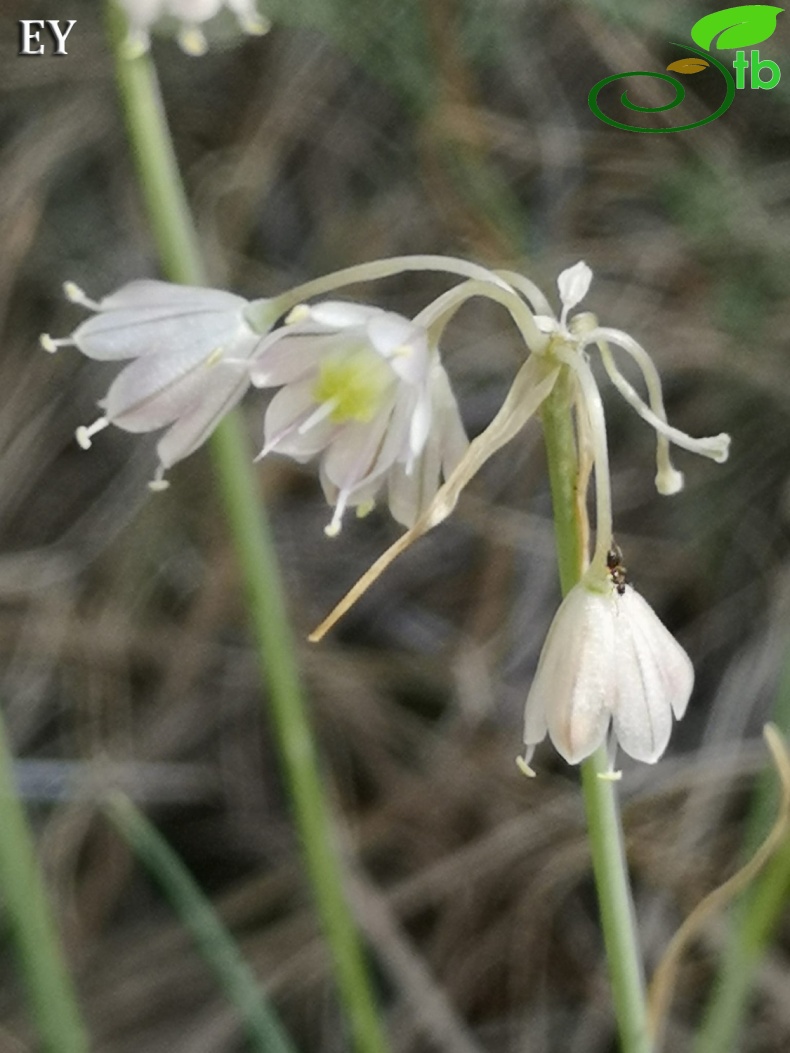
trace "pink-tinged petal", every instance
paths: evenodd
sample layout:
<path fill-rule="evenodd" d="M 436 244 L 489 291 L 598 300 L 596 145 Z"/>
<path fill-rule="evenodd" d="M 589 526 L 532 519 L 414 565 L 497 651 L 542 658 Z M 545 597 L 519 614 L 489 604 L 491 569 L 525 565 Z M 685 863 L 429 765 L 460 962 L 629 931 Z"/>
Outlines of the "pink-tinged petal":
<path fill-rule="evenodd" d="M 193 403 L 211 390 L 218 363 L 212 365 L 201 347 L 188 349 L 169 350 L 137 360 L 126 366 L 112 384 L 105 399 L 100 403 L 110 421 L 125 430 L 133 432 L 145 432 L 163 427 L 191 408 Z"/>
<path fill-rule="evenodd" d="M 244 370 L 234 366 L 221 364 L 216 367 L 211 387 L 191 409 L 178 418 L 157 444 L 157 451 L 161 464 L 166 468 L 185 458 L 205 442 L 221 420 L 241 399 L 249 386 L 249 380 Z"/>
<path fill-rule="evenodd" d="M 529 746 L 541 740 L 535 737 L 547 724 L 552 743 L 568 763 L 575 764 L 592 754 L 603 741 L 610 721 L 608 703 L 611 699 L 614 683 L 614 636 L 612 600 L 608 594 L 593 592 L 578 584 L 568 594 L 558 610 L 543 648 L 535 677 L 528 696 L 525 713 L 525 742 Z"/>

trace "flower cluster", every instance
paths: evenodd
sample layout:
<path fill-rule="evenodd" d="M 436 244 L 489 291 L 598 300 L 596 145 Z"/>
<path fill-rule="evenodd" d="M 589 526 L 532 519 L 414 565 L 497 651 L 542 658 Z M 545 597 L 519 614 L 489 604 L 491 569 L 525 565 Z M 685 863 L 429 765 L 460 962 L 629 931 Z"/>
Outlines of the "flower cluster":
<path fill-rule="evenodd" d="M 178 21 L 177 39 L 182 50 L 188 54 L 198 56 L 206 53 L 207 43 L 201 26 L 216 16 L 223 7 L 227 7 L 236 17 L 243 31 L 249 34 L 260 35 L 266 33 L 270 27 L 270 23 L 258 13 L 255 0 L 120 0 L 128 18 L 129 28 L 127 40 L 127 50 L 133 55 L 145 53 L 150 45 L 150 28 L 161 19 L 169 16 Z"/>
<path fill-rule="evenodd" d="M 128 362 L 110 386 L 97 421 L 76 431 L 79 444 L 88 449 L 95 434 L 111 424 L 131 432 L 164 431 L 157 444 L 159 463 L 151 487 L 165 488 L 164 472 L 199 447 L 249 388 L 275 389 L 264 415 L 261 457 L 278 452 L 301 462 L 319 459 L 321 486 L 334 512 L 325 532 L 337 535 L 348 507 L 363 516 L 384 493 L 393 516 L 408 529 L 341 601 L 311 637 L 318 640 L 398 554 L 451 513 L 463 488 L 492 454 L 509 442 L 550 397 L 562 376 L 571 392 L 582 486 L 595 471 L 595 546 L 582 579 L 566 596 L 549 631 L 526 703 L 523 769 L 527 774 L 534 749 L 547 735 L 568 763 L 583 761 L 608 741 L 612 770 L 617 746 L 637 760 L 654 763 L 666 749 L 673 721 L 684 715 L 694 681 L 689 657 L 629 583 L 614 541 L 606 430 L 602 402 L 587 356 L 595 347 L 614 386 L 657 434 L 657 490 L 666 495 L 682 489 L 683 477 L 670 460 L 670 443 L 722 463 L 728 457 L 728 435 L 696 439 L 667 424 L 659 375 L 647 352 L 628 334 L 601 325 L 591 312 L 572 313 L 589 291 L 593 272 L 582 261 L 559 275 L 560 314 L 555 317 L 545 296 L 525 277 L 439 257 L 404 257 L 341 271 L 272 299 L 248 301 L 227 292 L 148 281 L 133 282 L 96 303 L 71 284 L 65 286 L 69 299 L 95 312 L 66 339 L 41 338 L 47 351 L 71 344 L 93 359 Z M 469 444 L 439 351 L 439 341 L 449 320 L 472 296 L 486 296 L 507 308 L 529 352 L 500 410 L 486 430 Z M 335 300 L 306 302 L 352 281 L 368 280 L 407 269 L 442 269 L 467 278 L 410 319 L 377 307 Z M 646 402 L 620 371 L 609 346 L 614 344 L 632 358 L 645 380 Z"/>

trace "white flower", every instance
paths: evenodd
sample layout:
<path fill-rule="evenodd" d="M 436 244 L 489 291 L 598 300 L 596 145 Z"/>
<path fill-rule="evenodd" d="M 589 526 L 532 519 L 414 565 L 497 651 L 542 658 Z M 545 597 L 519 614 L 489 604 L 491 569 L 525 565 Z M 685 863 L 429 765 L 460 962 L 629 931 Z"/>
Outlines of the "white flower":
<path fill-rule="evenodd" d="M 611 725 L 611 759 L 617 744 L 634 759 L 654 764 L 668 745 L 673 721 L 684 715 L 695 677 L 690 659 L 648 604 L 632 587 L 610 577 L 604 582 L 590 573 L 567 594 L 551 625 L 526 703 L 524 736 L 527 752 L 521 767 L 526 768 L 537 745 L 548 733 L 556 749 L 568 763 L 575 764 L 590 756 L 604 742 Z"/>
<path fill-rule="evenodd" d="M 559 274 L 557 283 L 562 307 L 559 319 L 543 315 L 537 316 L 536 321 L 541 330 L 552 337 L 547 354 L 562 346 L 581 356 L 590 345 L 597 345 L 607 373 L 617 389 L 629 403 L 657 432 L 657 464 L 656 487 L 661 494 L 673 494 L 683 488 L 683 475 L 672 466 L 669 454 L 669 442 L 720 463 L 727 461 L 731 437 L 725 434 L 697 439 L 667 424 L 660 378 L 651 357 L 631 336 L 617 329 L 600 326 L 595 315 L 587 311 L 568 319 L 569 312 L 583 300 L 589 289 L 594 274 L 587 264 L 581 261 Z M 618 369 L 607 343 L 616 344 L 634 359 L 643 374 L 648 394 L 647 405 Z"/>
<path fill-rule="evenodd" d="M 203 55 L 207 48 L 206 40 L 200 26 L 214 17 L 225 6 L 235 14 L 243 30 L 249 34 L 260 35 L 268 31 L 270 23 L 257 12 L 256 0 L 120 0 L 129 20 L 129 34 L 126 46 L 132 55 L 139 55 L 148 49 L 150 42 L 149 32 L 152 25 L 165 16 L 171 16 L 179 21 L 178 41 L 183 51 L 191 55 Z"/>
<path fill-rule="evenodd" d="M 191 453 L 207 439 L 219 421 L 242 397 L 249 386 L 248 361 L 262 336 L 245 321 L 246 300 L 226 292 L 154 281 L 134 281 L 96 303 L 70 282 L 64 287 L 68 298 L 96 312 L 95 316 L 82 323 L 69 338 L 57 339 L 42 334 L 41 343 L 49 352 L 72 344 L 92 359 L 112 361 L 135 359 L 119 373 L 100 404 L 104 413 L 90 426 L 77 429 L 77 440 L 84 449 L 90 448 L 92 436 L 110 424 L 138 434 L 170 426 L 156 446 L 160 464 L 150 485 L 154 489 L 165 488 L 164 471 Z M 271 323 L 276 319 L 276 308 L 272 308 Z"/>
<path fill-rule="evenodd" d="M 335 511 L 326 532 L 331 536 L 339 531 L 345 509 L 354 505 L 362 515 L 372 507 L 377 492 L 387 486 L 390 510 L 398 521 L 409 527 L 437 492 L 441 475 L 447 476 L 462 457 L 468 444 L 449 382 L 426 330 L 398 315 L 373 307 L 331 301 L 294 308 L 285 325 L 262 342 L 251 365 L 252 383 L 259 387 L 283 386 L 274 396 L 265 415 L 263 456 L 275 450 L 303 462 L 321 454 L 320 476 L 325 495 Z"/>

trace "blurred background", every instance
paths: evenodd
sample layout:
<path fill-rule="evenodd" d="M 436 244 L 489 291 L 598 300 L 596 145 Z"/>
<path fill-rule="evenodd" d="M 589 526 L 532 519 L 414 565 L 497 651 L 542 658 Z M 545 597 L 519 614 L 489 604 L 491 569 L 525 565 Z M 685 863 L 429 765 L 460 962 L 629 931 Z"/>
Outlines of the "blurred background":
<path fill-rule="evenodd" d="M 654 493 L 654 434 L 601 378 L 610 434 L 617 534 L 632 580 L 690 652 L 698 674 L 694 697 L 665 758 L 653 769 L 623 761 L 625 821 L 641 931 L 651 969 L 684 916 L 737 865 L 756 779 L 768 763 L 760 728 L 787 698 L 790 506 L 790 61 L 786 18 L 760 52 L 786 71 L 776 90 L 740 90 L 729 112 L 703 128 L 673 135 L 628 134 L 596 120 L 586 104 L 591 85 L 614 72 L 664 69 L 712 4 L 613 0 L 353 0 L 261 0 L 275 27 L 264 39 L 237 38 L 230 18 L 210 26 L 211 52 L 200 60 L 183 56 L 170 39 L 154 39 L 163 95 L 212 282 L 254 299 L 342 266 L 396 253 L 447 253 L 525 272 L 553 299 L 558 271 L 584 258 L 596 273 L 585 307 L 643 343 L 663 374 L 670 422 L 695 435 L 732 433 L 732 457 L 723 467 L 678 452 L 687 488 L 672 499 Z M 169 906 L 96 807 L 107 786 L 121 787 L 149 814 L 209 895 L 271 997 L 300 1051 L 348 1049 L 284 793 L 245 618 L 243 594 L 206 451 L 176 467 L 167 494 L 150 495 L 154 441 L 109 428 L 86 454 L 72 440 L 75 426 L 90 422 L 114 372 L 67 349 L 52 359 L 37 347 L 40 331 L 66 336 L 85 315 L 60 294 L 67 278 L 98 299 L 130 279 L 159 275 L 125 137 L 98 5 L 87 0 L 4 0 L 0 12 L 0 691 L 24 796 L 97 1053 L 239 1053 L 248 1048 L 241 1026 Z M 533 782 L 517 773 L 524 699 L 559 595 L 541 431 L 536 422 L 482 471 L 451 521 L 413 546 L 320 647 L 305 635 L 400 531 L 383 508 L 326 540 L 327 509 L 313 468 L 267 458 L 258 476 L 274 524 L 304 677 L 331 797 L 354 870 L 353 902 L 370 949 L 396 1052 L 606 1053 L 616 1048 L 576 771 L 542 747 Z M 442 346 L 469 435 L 480 433 L 499 407 L 523 354 L 505 313 L 478 303 L 461 311 Z M 790 1044 L 790 926 L 785 915 L 756 983 L 740 1051 L 778 1053 Z M 665 1048 L 686 1050 L 707 1001 L 727 934 L 727 916 L 715 917 L 683 962 Z M 36 1044 L 7 940 L 0 954 L 0 1051 L 32 1053 Z M 449 286 L 446 278 L 409 275 L 348 292 L 409 315 Z M 17 58 L 19 18 L 76 18 L 65 57 Z M 695 118 L 718 105 L 721 82 L 701 76 L 685 83 Z M 243 403 L 252 451 L 260 447 L 265 394 L 254 393 Z"/>

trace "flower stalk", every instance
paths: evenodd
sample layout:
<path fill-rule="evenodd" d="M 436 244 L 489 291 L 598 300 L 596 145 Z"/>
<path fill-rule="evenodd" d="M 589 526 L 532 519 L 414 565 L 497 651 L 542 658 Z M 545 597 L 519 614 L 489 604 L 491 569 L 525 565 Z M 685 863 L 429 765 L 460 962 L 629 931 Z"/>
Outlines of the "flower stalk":
<path fill-rule="evenodd" d="M 353 1048 L 360 1053 L 384 1053 L 387 1046 L 361 944 L 346 898 L 313 736 L 298 673 L 273 544 L 238 416 L 230 414 L 217 428 L 211 440 L 211 448 L 248 597 L 249 610 L 287 785 L 318 912 L 331 952 L 339 993 L 349 1021 Z M 132 59 L 124 47 L 125 27 L 118 11 L 108 4 L 110 35 L 116 56 L 118 80 L 131 143 L 162 268 L 170 280 L 196 286 L 206 282 L 197 242 L 179 174 L 152 64 L 146 54 Z"/>
<path fill-rule="evenodd" d="M 606 778 L 610 765 L 606 747 L 601 747 L 581 765 L 582 786 L 592 860 L 616 1018 L 623 1053 L 650 1053 L 652 1045 L 648 1030 L 645 977 L 627 868 L 616 782 Z M 561 587 L 564 596 L 580 580 L 583 569 L 586 529 L 578 493 L 579 465 L 573 421 L 569 371 L 566 367 L 541 410 L 550 481 Z"/>

